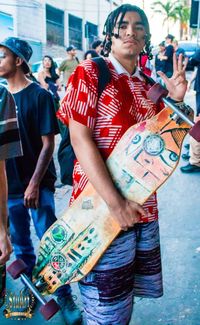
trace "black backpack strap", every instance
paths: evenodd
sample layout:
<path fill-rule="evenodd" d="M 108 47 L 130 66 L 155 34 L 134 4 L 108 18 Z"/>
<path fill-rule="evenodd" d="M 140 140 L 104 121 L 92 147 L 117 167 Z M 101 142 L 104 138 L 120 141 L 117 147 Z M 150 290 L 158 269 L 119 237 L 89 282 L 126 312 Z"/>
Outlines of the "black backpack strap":
<path fill-rule="evenodd" d="M 144 72 L 140 70 L 140 74 L 145 80 L 148 84 L 152 86 L 156 83 L 153 79 L 154 78 L 152 78 L 144 73 Z"/>
<path fill-rule="evenodd" d="M 94 57 L 96 58 L 92 58 L 92 62 L 93 60 L 96 64 L 98 68 L 99 73 L 98 84 L 98 99 L 99 99 L 102 93 L 106 86 L 111 80 L 111 74 L 109 69 L 107 65 L 105 60 L 101 57 Z"/>

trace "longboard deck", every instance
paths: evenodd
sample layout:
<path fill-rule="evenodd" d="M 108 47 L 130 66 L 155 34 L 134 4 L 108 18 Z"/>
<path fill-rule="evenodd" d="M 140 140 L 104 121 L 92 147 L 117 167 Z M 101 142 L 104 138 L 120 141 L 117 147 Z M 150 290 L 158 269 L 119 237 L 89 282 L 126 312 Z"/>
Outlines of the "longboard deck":
<path fill-rule="evenodd" d="M 67 209 L 61 218 L 52 225 L 44 235 L 41 241 L 37 263 L 34 270 L 34 280 L 36 281 L 41 278 L 49 285 L 44 291 L 52 293 L 60 286 L 66 283 L 78 281 L 86 275 L 94 266 L 110 244 L 114 240 L 121 230 L 118 224 L 110 214 L 106 205 L 89 182 L 81 194 L 71 207 Z M 190 127 L 187 123 L 183 122 L 179 125 L 171 118 L 174 114 L 170 108 L 165 108 L 158 114 L 149 120 L 138 123 L 127 130 L 109 157 L 106 163 L 116 186 L 124 197 L 142 204 L 165 182 L 175 169 L 178 163 L 182 143 Z"/>

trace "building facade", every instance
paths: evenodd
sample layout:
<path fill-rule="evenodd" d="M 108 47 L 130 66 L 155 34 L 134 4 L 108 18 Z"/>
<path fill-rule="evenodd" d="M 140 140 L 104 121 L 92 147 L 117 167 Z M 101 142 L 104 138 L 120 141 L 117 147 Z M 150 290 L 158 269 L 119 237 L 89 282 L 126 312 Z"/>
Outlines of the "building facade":
<path fill-rule="evenodd" d="M 33 52 L 32 63 L 40 59 L 44 54 L 48 54 L 54 57 L 61 57 L 65 56 L 65 50 L 66 46 L 73 45 L 77 47 L 80 59 L 83 52 L 90 48 L 92 42 L 97 39 L 102 38 L 102 33 L 105 20 L 110 11 L 122 4 L 122 0 L 76 0 L 72 1 L 66 0 L 32 0 L 28 1 L 24 0 L 8 0 L 6 1 L 0 1 L 0 39 L 10 36 L 15 36 L 28 40 L 32 46 Z"/>

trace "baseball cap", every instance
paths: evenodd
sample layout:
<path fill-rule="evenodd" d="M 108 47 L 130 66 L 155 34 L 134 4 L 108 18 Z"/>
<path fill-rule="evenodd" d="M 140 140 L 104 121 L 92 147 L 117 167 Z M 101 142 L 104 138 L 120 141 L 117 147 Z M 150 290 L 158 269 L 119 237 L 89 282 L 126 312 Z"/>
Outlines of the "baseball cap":
<path fill-rule="evenodd" d="M 168 34 L 165 39 L 171 39 L 173 42 L 174 36 L 172 34 Z"/>
<path fill-rule="evenodd" d="M 25 74 L 29 73 L 30 71 L 30 69 L 28 63 L 32 55 L 33 51 L 31 47 L 27 41 L 20 39 L 16 37 L 9 37 L 0 42 L 0 46 L 3 46 L 7 48 L 12 52 L 23 60 L 22 66 L 23 64 L 23 70 Z"/>
<path fill-rule="evenodd" d="M 67 47 L 66 50 L 68 52 L 73 51 L 71 50 L 76 50 L 76 47 L 72 45 L 71 45 Z"/>

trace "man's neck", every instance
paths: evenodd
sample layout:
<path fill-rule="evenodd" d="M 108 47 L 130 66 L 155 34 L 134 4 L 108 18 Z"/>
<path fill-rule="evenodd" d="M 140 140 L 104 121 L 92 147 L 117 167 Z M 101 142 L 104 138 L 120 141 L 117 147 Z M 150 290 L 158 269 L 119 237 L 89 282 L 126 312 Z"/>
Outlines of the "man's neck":
<path fill-rule="evenodd" d="M 67 59 L 72 61 L 74 58 L 74 56 L 70 54 L 68 54 L 67 57 Z"/>
<path fill-rule="evenodd" d="M 117 61 L 124 67 L 124 69 L 128 71 L 130 75 L 134 74 L 134 73 L 136 70 L 137 65 L 138 57 L 134 57 L 130 58 L 131 57 L 124 58 L 126 57 L 120 57 L 116 55 L 113 52 L 112 54 Z"/>
<path fill-rule="evenodd" d="M 12 93 L 16 93 L 22 90 L 28 86 L 31 82 L 23 73 L 16 73 L 16 74 L 7 79 L 8 83 L 8 90 Z"/>
<path fill-rule="evenodd" d="M 44 68 L 44 72 L 47 74 L 50 74 L 50 69 L 48 68 Z"/>

